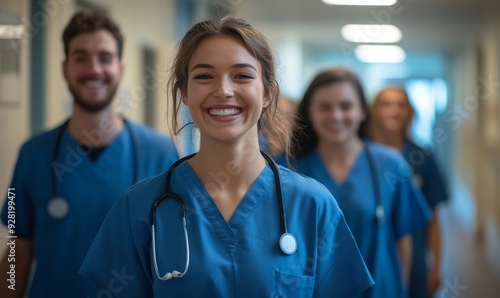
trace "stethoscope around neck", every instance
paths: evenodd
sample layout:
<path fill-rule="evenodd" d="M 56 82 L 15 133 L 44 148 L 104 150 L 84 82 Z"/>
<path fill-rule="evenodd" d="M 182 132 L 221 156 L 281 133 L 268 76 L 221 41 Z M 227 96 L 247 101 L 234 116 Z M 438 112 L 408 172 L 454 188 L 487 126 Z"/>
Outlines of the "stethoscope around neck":
<path fill-rule="evenodd" d="M 385 216 L 385 214 L 382 202 L 382 196 L 380 188 L 380 178 L 378 174 L 376 165 L 375 158 L 369 147 L 369 144 L 365 144 L 365 150 L 369 164 L 370 168 L 370 173 L 372 178 L 372 182 L 376 204 L 375 215 L 377 223 L 375 223 L 379 226 L 383 224 Z"/>
<path fill-rule="evenodd" d="M 179 278 L 184 276 L 188 272 L 190 258 L 189 239 L 187 230 L 185 206 L 183 199 L 177 194 L 171 191 L 170 183 L 173 170 L 182 163 L 196 155 L 196 153 L 180 159 L 173 164 L 172 165 L 167 172 L 165 180 L 165 189 L 163 194 L 154 201 L 150 211 L 150 216 L 152 239 L 152 249 L 154 266 L 155 272 L 158 278 L 163 281 L 171 279 L 172 277 Z M 183 271 L 174 270 L 163 275 L 160 274 L 158 266 L 156 248 L 156 234 L 155 230 L 156 222 L 156 209 L 165 199 L 174 199 L 177 203 L 180 210 L 185 240 L 186 254 L 186 260 Z M 281 235 L 279 241 L 279 246 L 282 252 L 287 255 L 293 254 L 297 248 L 297 243 L 295 238 L 292 234 L 288 232 L 285 207 L 283 197 L 281 181 L 279 171 L 275 162 L 266 154 L 262 152 L 261 153 L 267 161 L 271 168 L 275 177 L 275 184 L 277 191 L 279 203 L 281 230 Z"/>

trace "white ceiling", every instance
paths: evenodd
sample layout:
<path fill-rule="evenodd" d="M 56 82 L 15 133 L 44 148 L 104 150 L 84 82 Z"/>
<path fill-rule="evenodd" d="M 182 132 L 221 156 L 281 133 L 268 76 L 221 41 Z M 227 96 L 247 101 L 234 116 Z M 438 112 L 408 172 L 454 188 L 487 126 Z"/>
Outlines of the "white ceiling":
<path fill-rule="evenodd" d="M 307 46 L 327 48 L 337 48 L 343 40 L 340 35 L 340 29 L 343 25 L 351 23 L 363 24 L 368 23 L 392 24 L 398 26 L 403 34 L 403 38 L 398 44 L 402 46 L 408 51 L 452 51 L 455 47 L 463 45 L 465 41 L 476 38 L 482 24 L 486 17 L 500 18 L 500 1 L 496 0 L 399 0 L 397 4 L 390 8 L 384 7 L 373 7 L 333 6 L 324 4 L 321 0 L 223 0 L 233 7 L 236 14 L 247 19 L 258 27 L 276 34 L 289 32 L 301 39 Z"/>

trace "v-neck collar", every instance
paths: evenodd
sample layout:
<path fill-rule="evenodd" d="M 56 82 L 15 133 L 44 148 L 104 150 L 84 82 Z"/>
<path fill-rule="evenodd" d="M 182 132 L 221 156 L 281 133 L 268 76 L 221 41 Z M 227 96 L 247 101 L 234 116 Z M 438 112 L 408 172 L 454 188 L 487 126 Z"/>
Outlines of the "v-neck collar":
<path fill-rule="evenodd" d="M 233 256 L 239 243 L 240 238 L 246 222 L 257 205 L 265 199 L 266 195 L 266 189 L 272 188 L 273 173 L 268 164 L 252 184 L 236 208 L 229 221 L 226 221 L 222 214 L 203 184 L 190 165 L 184 161 L 176 170 L 181 174 L 183 179 L 186 183 L 187 192 L 190 193 L 190 198 L 195 198 L 200 207 L 216 233 L 228 251 L 229 255 Z"/>
<path fill-rule="evenodd" d="M 113 149 L 118 146 L 121 147 L 120 144 L 126 142 L 127 133 L 128 129 L 124 126 L 117 136 L 114 138 L 112 142 L 105 146 L 103 152 L 101 152 L 97 159 L 93 160 L 91 158 L 85 151 L 81 146 L 79 142 L 71 135 L 68 129 L 65 129 L 64 136 L 71 144 L 71 148 L 75 150 L 79 154 L 77 155 L 82 155 L 83 159 L 86 163 L 88 162 L 89 164 L 97 167 L 102 161 L 107 158 L 102 157 L 116 150 L 117 149 Z"/>
<path fill-rule="evenodd" d="M 314 158 L 318 160 L 317 164 L 321 167 L 323 174 L 330 178 L 335 187 L 335 188 L 339 189 L 344 187 L 349 184 L 349 183 L 360 164 L 360 160 L 364 157 L 366 148 L 366 144 L 363 144 L 361 149 L 356 157 L 356 158 L 344 180 L 340 182 L 336 180 L 334 176 L 330 172 L 327 167 L 326 163 L 322 160 L 317 148 L 314 151 Z"/>

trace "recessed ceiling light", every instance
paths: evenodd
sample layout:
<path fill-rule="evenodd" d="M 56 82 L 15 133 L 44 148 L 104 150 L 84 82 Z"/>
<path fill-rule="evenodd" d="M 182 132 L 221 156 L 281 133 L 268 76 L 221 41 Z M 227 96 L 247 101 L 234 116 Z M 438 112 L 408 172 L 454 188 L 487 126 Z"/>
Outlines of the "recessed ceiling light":
<path fill-rule="evenodd" d="M 393 45 L 361 45 L 355 48 L 355 54 L 358 59 L 363 62 L 370 63 L 399 63 L 405 60 L 406 56 L 405 52 L 401 47 Z"/>
<path fill-rule="evenodd" d="M 396 0 L 322 0 L 325 4 L 332 5 L 350 5 L 369 6 L 390 6 L 396 3 L 398 1 Z"/>
<path fill-rule="evenodd" d="M 346 25 L 341 29 L 341 33 L 344 39 L 351 42 L 362 43 L 392 43 L 400 41 L 402 37 L 402 34 L 398 27 L 391 25 L 363 25 L 349 24 L 351 25 Z"/>

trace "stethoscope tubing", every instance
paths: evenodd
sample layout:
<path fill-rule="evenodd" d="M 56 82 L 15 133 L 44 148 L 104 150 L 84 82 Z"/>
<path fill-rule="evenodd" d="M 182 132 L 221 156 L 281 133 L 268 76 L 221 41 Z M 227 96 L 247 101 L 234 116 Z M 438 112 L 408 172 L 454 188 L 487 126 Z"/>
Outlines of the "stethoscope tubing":
<path fill-rule="evenodd" d="M 134 134 L 130 125 L 126 119 L 122 118 L 125 126 L 129 134 L 132 146 L 134 158 L 133 159 L 133 178 L 134 183 L 139 182 L 139 160 L 136 136 Z M 72 118 L 68 118 L 61 126 L 57 134 L 56 139 L 54 146 L 53 155 L 51 163 L 51 166 L 58 161 L 60 152 L 60 148 L 62 143 L 62 139 L 64 132 L 67 128 L 69 122 Z M 57 188 L 57 179 L 54 168 L 51 172 L 52 184 L 52 198 L 58 197 Z"/>
<path fill-rule="evenodd" d="M 158 278 L 163 281 L 171 279 L 173 277 L 183 277 L 188 271 L 190 259 L 189 240 L 186 223 L 186 218 L 185 205 L 183 200 L 178 194 L 171 192 L 171 177 L 173 172 L 180 164 L 196 155 L 195 153 L 180 159 L 173 164 L 166 173 L 164 193 L 153 202 L 150 211 L 150 218 L 152 238 L 152 249 L 154 266 L 155 272 Z M 182 273 L 176 270 L 174 270 L 163 275 L 160 274 L 157 261 L 156 240 L 156 211 L 161 202 L 172 197 L 177 203 L 180 210 L 184 233 L 186 248 L 186 260 L 184 269 Z M 270 166 L 275 178 L 275 184 L 279 200 L 280 222 L 280 226 L 282 234 L 279 240 L 279 245 L 283 253 L 288 255 L 293 254 L 296 250 L 297 244 L 294 236 L 288 232 L 286 220 L 286 213 L 280 174 L 278 167 L 274 161 L 266 154 L 262 152 L 261 153 Z"/>
<path fill-rule="evenodd" d="M 174 198 L 178 203 L 181 213 L 182 218 L 185 218 L 185 205 L 181 197 L 176 194 L 171 192 L 170 182 L 171 180 L 171 176 L 175 168 L 176 168 L 182 163 L 190 159 L 196 155 L 195 153 L 177 160 L 174 164 L 173 163 L 167 172 L 165 182 L 165 186 L 164 193 L 160 197 L 155 200 L 151 208 L 150 213 L 150 221 L 152 226 L 156 224 L 156 210 L 159 204 L 164 200 L 168 198 Z M 281 182 L 278 167 L 272 158 L 265 153 L 261 152 L 263 156 L 269 164 L 276 178 L 276 186 L 279 199 L 279 205 L 281 226 L 281 230 L 283 234 L 288 233 L 284 203 Z"/>

